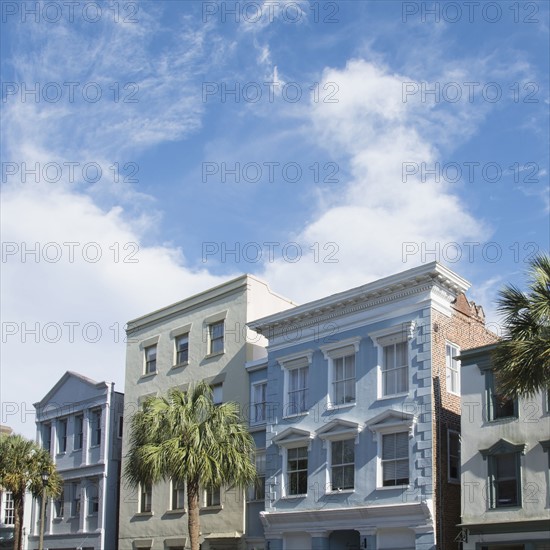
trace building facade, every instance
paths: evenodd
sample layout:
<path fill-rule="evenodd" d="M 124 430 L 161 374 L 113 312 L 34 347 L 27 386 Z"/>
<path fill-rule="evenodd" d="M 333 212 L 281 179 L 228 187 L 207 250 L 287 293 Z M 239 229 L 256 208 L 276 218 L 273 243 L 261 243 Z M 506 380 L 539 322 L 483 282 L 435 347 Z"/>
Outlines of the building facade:
<path fill-rule="evenodd" d="M 462 349 L 494 341 L 496 337 L 485 328 L 482 309 L 467 301 L 464 293 L 470 285 L 458 275 L 435 262 L 254 321 L 248 326 L 269 339 L 267 370 L 257 381 L 258 386 L 266 380 L 265 399 L 258 387 L 255 401 L 265 400 L 265 510 L 260 513 L 265 530 L 266 550 L 343 550 L 362 549 L 423 550 L 456 548 L 460 510 L 459 439 L 460 427 L 460 373 L 455 358 Z"/>
<path fill-rule="evenodd" d="M 246 410 L 249 402 L 248 377 L 244 363 L 265 357 L 265 338 L 256 334 L 247 327 L 248 322 L 259 317 L 293 307 L 292 302 L 273 293 L 264 282 L 250 275 L 244 275 L 214 288 L 129 322 L 125 384 L 127 412 L 125 423 L 130 422 L 131 414 L 150 395 L 163 395 L 172 387 L 186 388 L 192 383 L 205 379 L 213 388 L 214 401 L 238 401 Z M 121 490 L 119 549 L 124 550 L 146 549 L 163 550 L 182 550 L 188 546 L 185 486 L 175 486 L 170 482 L 141 487 L 131 487 L 123 482 Z M 211 490 L 205 487 L 202 491 L 202 506 L 200 512 L 201 550 L 220 549 L 226 550 L 254 548 L 254 540 L 249 544 L 245 536 L 246 524 L 247 495 L 238 490 Z M 123 458 L 129 448 L 126 435 L 123 439 Z"/>
<path fill-rule="evenodd" d="M 550 550 L 550 407 L 550 391 L 540 392 L 532 397 L 508 399 L 499 392 L 498 379 L 492 368 L 491 353 L 494 346 L 489 345 L 461 352 L 462 390 L 462 451 L 461 455 L 462 503 L 462 538 L 464 550 Z"/>
<path fill-rule="evenodd" d="M 41 401 L 35 404 L 38 443 L 49 451 L 64 482 L 62 495 L 56 499 L 48 499 L 46 506 L 46 518 L 44 524 L 44 549 L 91 550 L 117 550 L 117 512 L 119 496 L 120 469 L 124 404 L 124 394 L 115 391 L 114 383 L 94 381 L 79 374 L 68 371 L 63 376 Z M 39 548 L 41 500 L 36 498 L 33 503 L 28 548 L 34 550 Z"/>

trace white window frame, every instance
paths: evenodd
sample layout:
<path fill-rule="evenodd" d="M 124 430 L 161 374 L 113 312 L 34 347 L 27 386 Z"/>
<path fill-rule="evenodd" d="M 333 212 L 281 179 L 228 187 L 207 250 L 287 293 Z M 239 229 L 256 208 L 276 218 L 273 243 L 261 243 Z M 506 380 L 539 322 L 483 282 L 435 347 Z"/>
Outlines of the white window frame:
<path fill-rule="evenodd" d="M 377 349 L 377 395 L 378 400 L 388 399 L 407 396 L 410 392 L 411 388 L 412 364 L 412 353 L 411 341 L 413 340 L 416 321 L 408 321 L 391 327 L 370 333 L 369 335 Z M 400 344 L 404 342 L 406 344 L 407 356 L 407 378 L 407 387 L 406 391 L 390 394 L 385 393 L 384 380 L 384 363 L 385 359 L 384 348 L 390 345 Z"/>
<path fill-rule="evenodd" d="M 342 492 L 351 492 L 355 491 L 356 485 L 356 448 L 357 438 L 353 436 L 348 438 L 340 438 L 330 441 L 330 449 L 328 465 L 329 479 L 329 483 L 327 492 L 337 493 Z M 350 465 L 353 465 L 354 478 L 353 479 L 353 487 L 349 488 L 333 488 L 333 468 L 335 467 L 344 468 Z M 333 446 L 337 443 L 351 442 L 352 444 L 354 456 L 353 457 L 353 463 L 344 463 L 334 466 L 333 455 Z"/>
<path fill-rule="evenodd" d="M 4 496 L 4 503 L 3 518 L 2 518 L 4 525 L 15 525 L 15 506 L 13 497 L 13 493 L 10 491 L 5 491 Z"/>
<path fill-rule="evenodd" d="M 157 366 L 158 346 L 156 343 L 149 345 L 144 347 L 144 368 L 143 372 L 144 376 L 157 374 L 158 370 Z M 149 359 L 149 351 L 154 349 L 154 359 Z M 150 366 L 154 363 L 154 369 Z"/>
<path fill-rule="evenodd" d="M 211 386 L 212 390 L 212 398 L 214 405 L 218 405 L 222 404 L 223 400 L 223 385 L 224 384 L 220 383 L 218 384 L 214 384 Z"/>
<path fill-rule="evenodd" d="M 185 511 L 186 496 L 185 485 L 183 482 L 178 482 L 171 479 L 170 482 L 170 505 L 169 509 L 172 511 Z M 178 506 L 181 502 L 182 506 Z"/>
<path fill-rule="evenodd" d="M 208 323 L 207 327 L 208 335 L 208 351 L 207 355 L 219 355 L 225 353 L 225 319 L 218 320 Z M 214 328 L 220 324 L 222 328 L 221 332 L 221 336 L 213 337 Z M 216 351 L 213 350 L 214 347 L 213 344 L 221 339 L 221 349 Z"/>
<path fill-rule="evenodd" d="M 458 356 L 460 353 L 460 347 L 451 342 L 446 341 L 445 346 L 446 376 L 446 388 L 448 393 L 460 396 L 461 394 L 460 364 L 460 360 L 453 359 L 454 356 Z M 455 375 L 456 383 L 456 387 L 453 387 L 453 374 Z M 450 347 L 450 353 L 448 351 Z"/>
<path fill-rule="evenodd" d="M 67 451 L 67 446 L 68 424 L 68 418 L 64 417 L 65 418 L 58 419 L 56 423 L 57 454 L 65 454 Z M 63 429 L 60 428 L 63 426 Z"/>
<path fill-rule="evenodd" d="M 138 507 L 139 513 L 144 514 L 152 514 L 153 508 L 152 506 L 153 502 L 153 497 L 152 484 L 139 484 L 139 498 Z M 149 508 L 147 511 L 147 495 L 149 495 Z"/>
<path fill-rule="evenodd" d="M 302 444 L 300 445 L 293 445 L 285 448 L 283 453 L 284 457 L 283 470 L 283 496 L 287 498 L 298 498 L 307 496 L 309 485 L 309 473 L 310 459 L 309 455 L 310 451 L 310 446 L 307 444 Z M 307 462 L 306 473 L 306 492 L 293 494 L 289 493 L 290 484 L 288 480 L 289 473 L 288 466 L 288 455 L 289 451 L 293 451 L 296 449 L 303 449 L 306 448 L 306 458 Z M 292 470 L 292 472 L 298 472 L 303 470 Z"/>
<path fill-rule="evenodd" d="M 394 489 L 405 488 L 409 486 L 411 482 L 411 451 L 410 436 L 408 430 L 395 430 L 387 432 L 382 431 L 378 435 L 379 446 L 378 457 L 378 463 L 379 467 L 377 483 L 377 489 Z M 407 453 L 408 469 L 408 480 L 406 484 L 394 485 L 384 485 L 384 469 L 383 448 L 383 437 L 386 436 L 400 434 L 404 433 L 407 435 L 408 446 L 407 447 L 408 455 Z M 391 460 L 404 460 L 402 457 Z"/>
<path fill-rule="evenodd" d="M 98 447 L 101 445 L 102 431 L 103 415 L 103 411 L 101 407 L 97 407 L 90 410 L 91 417 L 90 421 L 91 427 L 90 431 L 91 435 L 90 448 L 94 447 Z"/>
<path fill-rule="evenodd" d="M 310 407 L 309 399 L 310 377 L 311 366 L 313 350 L 304 350 L 304 351 L 282 357 L 277 360 L 283 371 L 284 378 L 283 387 L 283 418 L 289 418 L 307 415 Z M 297 412 L 292 412 L 295 410 L 290 407 L 291 403 L 289 398 L 290 378 L 290 372 L 302 368 L 308 368 L 307 385 L 305 388 L 306 395 L 305 402 L 305 410 Z M 304 391 L 302 390 L 292 390 L 295 391 Z"/>
<path fill-rule="evenodd" d="M 264 501 L 266 493 L 265 487 L 266 477 L 266 451 L 265 447 L 260 449 L 256 449 L 254 458 L 255 464 L 258 480 L 250 489 L 249 494 L 249 501 Z M 258 499 L 258 491 L 260 486 L 264 487 L 263 488 L 263 497 Z M 263 479 L 263 486 L 261 483 L 260 479 Z"/>
<path fill-rule="evenodd" d="M 213 487 L 207 487 L 203 489 L 204 508 L 221 508 L 222 506 L 221 492 L 221 487 L 211 488 Z M 217 497 L 218 502 L 212 502 L 209 505 L 209 495 L 212 495 L 211 500 L 213 501 L 217 493 Z"/>
<path fill-rule="evenodd" d="M 73 450 L 77 451 L 83 449 L 84 439 L 84 413 L 79 413 L 75 415 L 74 420 L 73 448 Z"/>
<path fill-rule="evenodd" d="M 447 461 L 448 483 L 460 483 L 461 471 L 461 437 L 459 431 L 451 429 L 447 429 Z M 451 434 L 456 435 L 458 440 L 458 457 L 457 455 L 458 463 L 457 470 L 458 474 L 456 478 L 451 477 Z"/>
<path fill-rule="evenodd" d="M 86 487 L 87 501 L 87 516 L 97 516 L 99 512 L 99 482 L 89 482 Z M 95 507 L 98 510 L 94 510 Z"/>
<path fill-rule="evenodd" d="M 357 398 L 357 369 L 358 363 L 357 359 L 361 337 L 354 337 L 348 339 L 322 346 L 320 348 L 323 353 L 325 358 L 328 362 L 328 391 L 327 408 L 332 409 L 355 406 Z M 348 357 L 354 356 L 354 400 L 344 403 L 337 403 L 335 397 L 335 361 Z"/>
<path fill-rule="evenodd" d="M 265 424 L 267 420 L 267 380 L 266 379 L 251 383 L 250 410 L 250 425 L 258 425 Z M 262 401 L 256 401 L 256 397 L 255 393 L 257 388 L 263 388 L 263 391 L 261 390 L 264 400 Z M 258 406 L 262 406 L 261 410 L 263 411 L 262 416 L 258 421 L 257 408 Z"/>
<path fill-rule="evenodd" d="M 175 359 L 174 366 L 188 365 L 189 361 L 190 339 L 189 333 L 185 333 L 175 337 L 174 341 L 175 349 Z M 186 358 L 182 360 L 179 354 L 184 352 L 180 350 L 179 342 L 185 339 L 187 343 Z"/>

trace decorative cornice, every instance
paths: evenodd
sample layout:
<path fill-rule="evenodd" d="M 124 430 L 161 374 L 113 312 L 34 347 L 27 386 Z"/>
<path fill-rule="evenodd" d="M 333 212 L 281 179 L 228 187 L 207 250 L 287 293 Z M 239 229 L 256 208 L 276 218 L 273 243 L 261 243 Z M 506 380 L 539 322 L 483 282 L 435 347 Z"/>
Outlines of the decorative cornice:
<path fill-rule="evenodd" d="M 483 457 L 484 461 L 489 456 L 510 453 L 519 452 L 524 455 L 528 444 L 514 444 L 504 439 L 500 439 L 500 440 L 490 447 L 491 448 L 481 450 L 479 451 Z"/>
<path fill-rule="evenodd" d="M 449 301 L 469 288 L 469 283 L 451 271 L 434 262 L 374 282 L 275 314 L 259 319 L 247 324 L 250 328 L 270 338 L 281 335 L 290 327 L 307 328 L 320 323 L 329 322 L 339 317 L 349 315 L 425 292 L 433 291 Z"/>

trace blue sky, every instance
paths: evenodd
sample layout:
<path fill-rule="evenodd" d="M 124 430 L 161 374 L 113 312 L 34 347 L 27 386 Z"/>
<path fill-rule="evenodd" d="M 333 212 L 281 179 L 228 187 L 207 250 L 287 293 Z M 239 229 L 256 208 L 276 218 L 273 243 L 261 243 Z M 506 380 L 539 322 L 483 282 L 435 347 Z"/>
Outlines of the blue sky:
<path fill-rule="evenodd" d="M 2 421 L 31 437 L 34 433 L 32 406 L 70 368 L 97 380 L 110 379 L 124 390 L 124 348 L 122 328 L 128 320 L 247 271 L 266 279 L 274 291 L 301 303 L 437 259 L 472 282 L 469 298 L 483 305 L 494 328 L 499 329 L 494 309 L 495 294 L 507 281 L 522 285 L 527 259 L 549 245 L 548 131 L 549 3 L 544 1 L 501 2 L 299 1 L 213 2 L 188 1 L 78 2 L 72 12 L 64 2 L 28 2 L 2 2 Z"/>

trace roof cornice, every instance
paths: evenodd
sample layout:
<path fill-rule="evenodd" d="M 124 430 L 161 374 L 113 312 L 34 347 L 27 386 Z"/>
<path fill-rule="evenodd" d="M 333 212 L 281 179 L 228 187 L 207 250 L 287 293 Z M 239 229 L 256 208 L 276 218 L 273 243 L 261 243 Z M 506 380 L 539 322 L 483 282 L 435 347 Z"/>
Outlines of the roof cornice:
<path fill-rule="evenodd" d="M 432 262 L 346 291 L 304 304 L 288 310 L 258 319 L 248 324 L 251 329 L 263 334 L 267 332 L 276 334 L 284 326 L 294 325 L 304 327 L 350 314 L 433 289 L 450 297 L 456 297 L 459 293 L 468 291 L 470 283 L 452 271 L 437 262 Z"/>

